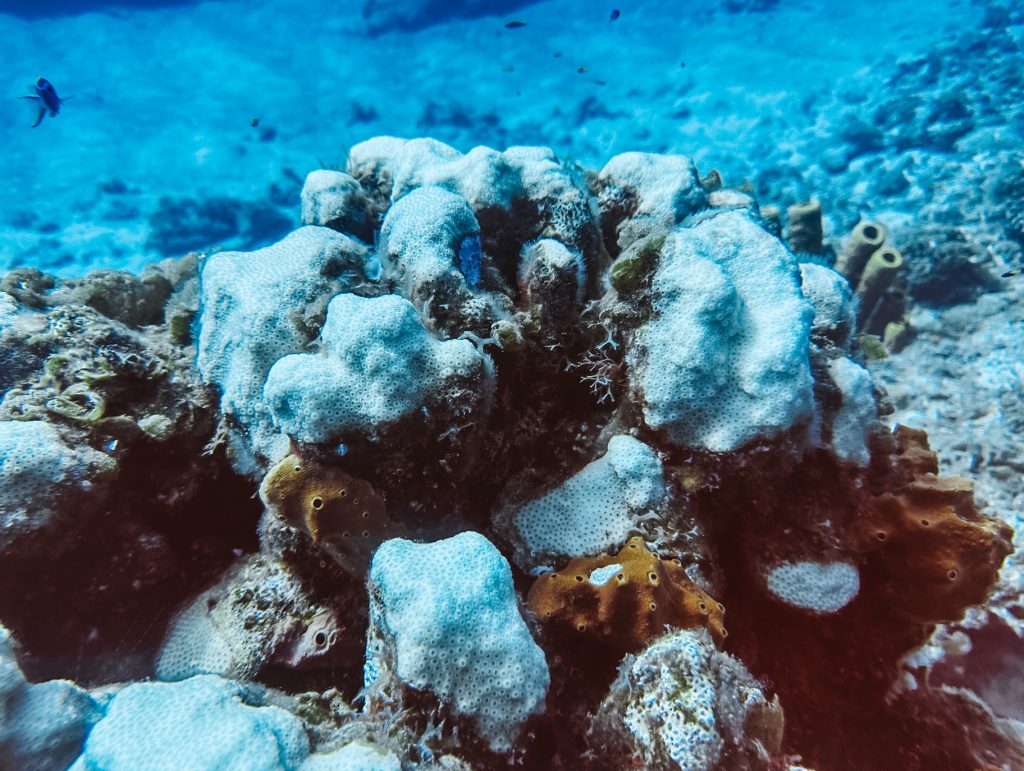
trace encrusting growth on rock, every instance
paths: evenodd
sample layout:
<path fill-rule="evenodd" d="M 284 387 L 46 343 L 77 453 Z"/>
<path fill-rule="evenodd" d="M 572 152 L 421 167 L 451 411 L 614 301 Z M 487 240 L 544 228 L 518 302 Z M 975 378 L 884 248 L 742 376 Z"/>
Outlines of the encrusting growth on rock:
<path fill-rule="evenodd" d="M 984 602 L 1004 559 L 1012 551 L 1010 528 L 1003 523 L 978 513 L 973 498 L 973 485 L 970 480 L 956 477 L 938 477 L 931 473 L 924 473 L 900 489 L 873 497 L 855 525 L 859 549 L 865 554 L 864 581 L 876 595 L 886 598 L 893 611 L 919 623 L 930 623 L 959 620 L 968 606 Z M 922 441 L 923 432 L 914 432 L 916 441 Z M 916 452 L 916 462 L 920 465 L 920 452 Z"/>
<path fill-rule="evenodd" d="M 528 604 L 543 621 L 576 632 L 595 636 L 611 647 L 625 651 L 637 651 L 664 632 L 666 625 L 683 628 L 706 627 L 717 644 L 721 645 L 727 633 L 723 625 L 724 607 L 688 579 L 679 560 L 663 559 L 649 551 L 642 538 L 634 537 L 615 555 L 572 559 L 563 570 L 541 575 L 532 586 L 528 596 Z"/>
<path fill-rule="evenodd" d="M 338 468 L 329 467 L 291 455 L 287 456 L 267 473 L 260 487 L 260 497 L 269 510 L 285 522 L 305 532 L 347 571 L 358 577 L 364 574 L 374 549 L 387 537 L 388 519 L 384 501 L 369 482 L 352 476 Z"/>

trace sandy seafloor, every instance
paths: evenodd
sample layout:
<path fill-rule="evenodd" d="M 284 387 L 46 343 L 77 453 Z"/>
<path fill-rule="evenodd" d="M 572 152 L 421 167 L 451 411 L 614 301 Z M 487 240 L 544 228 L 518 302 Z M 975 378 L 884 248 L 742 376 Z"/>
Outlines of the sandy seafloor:
<path fill-rule="evenodd" d="M 671 152 L 692 156 L 703 173 L 717 167 L 731 185 L 749 177 L 765 204 L 789 205 L 813 194 L 825 203 L 827 237 L 837 244 L 860 215 L 876 217 L 913 240 L 917 222 L 960 233 L 987 279 L 977 293 L 916 308 L 917 340 L 873 370 L 897 407 L 890 419 L 927 429 L 947 472 L 972 476 L 990 510 L 1019 527 L 1024 466 L 1018 447 L 1024 424 L 1024 277 L 998 278 L 1020 264 L 1020 248 L 1000 230 L 1001 198 L 986 185 L 1023 165 L 1024 112 L 1011 89 L 1020 89 L 1022 24 L 992 25 L 991 4 L 961 1 L 850 3 L 783 0 L 766 12 L 734 14 L 706 2 L 544 0 L 503 16 L 440 23 L 422 30 L 367 33 L 356 2 L 216 1 L 148 10 L 126 8 L 34 19 L 0 14 L 0 148 L 0 272 L 24 264 L 69 277 L 97 268 L 137 270 L 149 262 L 193 249 L 255 247 L 275 240 L 298 222 L 298 193 L 307 171 L 344 165 L 346 148 L 373 135 L 431 136 L 466 151 L 475 145 L 545 144 L 593 169 L 623 150 Z M 1024 662 L 1019 644 L 982 666 L 965 664 L 973 684 L 990 683 L 985 697 L 1003 713 L 1024 718 Z M 851 114 L 868 124 L 926 87 L 932 102 L 946 100 L 946 117 L 917 114 L 921 140 L 889 127 L 865 141 L 870 128 L 851 130 Z M 52 80 L 69 101 L 63 114 L 33 130 L 27 104 L 18 99 L 39 74 Z M 958 121 L 957 104 L 985 102 L 969 125 L 938 138 L 936 128 Z M 960 56 L 966 69 L 981 67 L 989 89 L 960 91 Z M 1017 56 L 985 52 L 984 41 L 994 36 L 1016 43 Z M 1021 559 L 1011 556 L 1003 581 L 1018 581 Z M 921 61 L 935 60 L 935 77 L 917 77 Z M 981 44 L 971 52 L 958 42 L 964 35 Z M 504 29 L 511 18 L 527 22 L 521 29 Z"/>

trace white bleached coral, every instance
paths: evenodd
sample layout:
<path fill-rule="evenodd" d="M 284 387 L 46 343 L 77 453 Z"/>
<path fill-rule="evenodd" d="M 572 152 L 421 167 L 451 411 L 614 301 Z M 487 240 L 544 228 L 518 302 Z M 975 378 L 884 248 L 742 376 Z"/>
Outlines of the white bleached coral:
<path fill-rule="evenodd" d="M 847 562 L 822 562 L 800 561 L 796 562 L 784 562 L 774 566 L 767 573 L 765 578 L 769 591 L 779 599 L 792 606 L 818 613 L 834 613 L 840 610 L 855 598 L 860 589 L 860 575 L 856 566 Z"/>
<path fill-rule="evenodd" d="M 344 293 L 331 300 L 321 338 L 322 352 L 282 357 L 269 371 L 264 394 L 276 424 L 292 438 L 305 442 L 328 442 L 348 433 L 371 436 L 395 421 L 425 407 L 430 399 L 438 400 L 455 379 L 474 382 L 481 391 L 490 388 L 484 356 L 467 340 L 437 341 L 425 328 L 411 303 L 393 294 L 370 299 Z"/>
<path fill-rule="evenodd" d="M 69 493 L 89 489 L 102 474 L 114 470 L 114 460 L 86 445 L 69 446 L 53 424 L 43 421 L 22 421 L 0 420 L 0 550 L 6 549 L 19 539 L 42 531 L 60 511 L 62 499 Z"/>
<path fill-rule="evenodd" d="M 841 393 L 842 402 L 833 419 L 832 436 L 832 448 L 837 457 L 844 461 L 863 466 L 870 461 L 869 435 L 879 425 L 874 393 L 874 385 L 870 372 L 848 358 L 838 358 L 829 362 L 829 374 Z"/>
<path fill-rule="evenodd" d="M 11 634 L 5 627 L 0 626 L 0 768 L 32 770 L 67 767 L 80 752 L 82 743 L 90 727 L 101 715 L 99 705 L 88 692 L 69 680 L 52 680 L 34 684 L 27 681 L 18 663 Z"/>
<path fill-rule="evenodd" d="M 217 386 L 221 393 L 221 411 L 243 428 L 243 434 L 235 444 L 237 464 L 245 471 L 257 471 L 260 458 L 275 462 L 288 453 L 287 439 L 275 429 L 263 397 L 264 382 L 272 365 L 283 356 L 302 351 L 314 337 L 328 297 L 365 279 L 369 250 L 352 239 L 328 229 L 309 226 L 298 229 L 277 244 L 252 252 L 223 252 L 208 256 L 201 274 L 197 367 L 204 380 Z"/>
<path fill-rule="evenodd" d="M 136 771 L 140 769 L 233 769 L 239 771 L 289 771 L 298 768 L 308 755 L 309 743 L 300 719 L 278 707 L 253 705 L 246 700 L 249 696 L 239 684 L 211 675 L 202 675 L 177 683 L 134 683 L 118 692 L 111 701 L 104 716 L 89 734 L 82 754 L 72 767 L 72 771 Z"/>
<path fill-rule="evenodd" d="M 618 435 L 609 440 L 607 452 L 550 492 L 505 515 L 507 535 L 515 546 L 516 563 L 531 569 L 549 559 L 602 554 L 620 546 L 636 526 L 638 518 L 661 504 L 666 495 L 662 464 L 656 452 L 649 446 L 629 435 Z"/>
<path fill-rule="evenodd" d="M 380 747 L 361 741 L 353 741 L 335 750 L 323 753 L 311 754 L 298 771 L 401 771 L 401 763 L 393 753 Z"/>
<path fill-rule="evenodd" d="M 371 229 L 372 224 L 359 183 L 348 174 L 337 171 L 320 169 L 310 172 L 307 176 L 301 192 L 301 221 L 303 225 L 312 225 L 328 227 L 338 231 L 354 233 L 365 238 Z"/>
<path fill-rule="evenodd" d="M 727 211 L 690 227 L 676 228 L 666 240 L 652 286 L 654 315 L 640 330 L 626 360 L 648 426 L 662 431 L 673 444 L 719 452 L 731 452 L 756 439 L 772 439 L 812 417 L 813 400 L 809 353 L 812 308 L 800 292 L 797 262 L 782 244 L 741 211 Z"/>
<path fill-rule="evenodd" d="M 390 185 L 390 200 L 396 202 L 416 188 L 440 187 L 459 194 L 468 201 L 479 218 L 501 212 L 499 219 L 524 235 L 524 241 L 542 237 L 553 237 L 591 257 L 598 244 L 596 207 L 580 177 L 567 165 L 561 163 L 552 150 L 542 147 L 511 147 L 502 152 L 483 146 L 477 147 L 464 154 L 434 139 L 398 140 L 392 137 L 379 137 L 354 145 L 349 154 L 349 171 L 362 180 L 368 173 Z M 514 245 L 514 253 L 518 253 L 522 243 Z"/>
<path fill-rule="evenodd" d="M 387 540 L 375 554 L 370 571 L 371 625 L 367 648 L 366 677 L 368 687 L 384 687 L 389 674 L 405 685 L 431 692 L 456 715 L 468 718 L 493 752 L 509 751 L 528 717 L 542 709 L 550 678 L 543 651 L 537 646 L 521 616 L 508 562 L 486 538 L 476 532 L 465 532 L 445 540 L 423 545 L 401 539 Z"/>
<path fill-rule="evenodd" d="M 706 194 L 700 184 L 694 163 L 687 156 L 631 152 L 627 152 L 615 156 L 608 161 L 598 175 L 599 181 L 605 185 L 612 185 L 627 191 L 635 201 L 631 217 L 650 219 L 662 227 L 669 228 L 680 222 L 687 216 L 707 206 L 708 202 Z"/>
<path fill-rule="evenodd" d="M 621 666 L 616 680 L 596 713 L 588 738 L 590 746 L 607 758 L 610 752 L 622 757 L 622 768 L 641 763 L 644 768 L 707 771 L 719 768 L 768 768 L 771 757 L 779 751 L 782 735 L 782 712 L 777 702 L 768 701 L 758 683 L 738 660 L 718 651 L 706 631 L 686 630 L 662 636 L 636 657 L 628 657 Z"/>
<path fill-rule="evenodd" d="M 831 268 L 813 263 L 801 263 L 800 268 L 802 294 L 812 304 L 814 311 L 812 334 L 816 339 L 828 341 L 842 349 L 848 350 L 856 327 L 857 299 L 845 277 Z"/>
<path fill-rule="evenodd" d="M 465 238 L 479 233 L 480 227 L 468 202 L 460 195 L 443 188 L 430 186 L 417 189 L 395 202 L 390 208 L 381 228 L 380 253 L 385 267 L 404 289 L 408 297 L 423 300 L 424 289 L 428 291 L 434 283 L 457 275 L 456 265 L 460 246 Z"/>

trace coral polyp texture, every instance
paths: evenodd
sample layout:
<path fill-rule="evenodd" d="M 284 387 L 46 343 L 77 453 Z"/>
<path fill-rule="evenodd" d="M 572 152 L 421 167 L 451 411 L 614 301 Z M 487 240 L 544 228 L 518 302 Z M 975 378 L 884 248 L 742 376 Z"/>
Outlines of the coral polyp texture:
<path fill-rule="evenodd" d="M 720 768 L 767 767 L 780 750 L 784 720 L 778 700 L 767 698 L 762 688 L 739 661 L 718 651 L 704 632 L 683 631 L 660 638 L 635 658 L 629 657 L 622 663 L 617 677 L 595 715 L 588 735 L 605 751 L 592 759 L 598 768 L 632 767 L 689 769 L 707 771 Z"/>
<path fill-rule="evenodd" d="M 202 675 L 177 683 L 137 683 L 128 686 L 115 695 L 85 742 L 82 754 L 71 767 L 77 771 L 103 768 L 115 771 L 143 768 L 210 768 L 266 770 L 298 768 L 309 754 L 309 743 L 300 720 L 284 709 L 247 702 L 243 689 L 233 682 L 210 675 Z"/>
<path fill-rule="evenodd" d="M 468 718 L 492 751 L 509 751 L 529 716 L 542 710 L 550 676 L 543 652 L 536 644 L 519 611 L 510 568 L 497 549 L 478 533 L 469 532 L 432 544 L 417 544 L 399 539 L 388 541 L 377 551 L 370 572 L 372 630 L 370 634 L 366 672 L 367 688 L 376 689 L 395 688 L 384 679 L 396 678 L 398 687 L 407 686 L 436 695 L 455 715 Z"/>
<path fill-rule="evenodd" d="M 469 393 L 480 392 L 475 400 L 481 407 L 487 403 L 485 392 L 492 385 L 487 381 L 483 355 L 467 340 L 438 341 L 429 334 L 412 304 L 392 294 L 370 299 L 342 293 L 330 302 L 320 339 L 321 353 L 283 355 L 269 370 L 263 392 L 275 424 L 297 442 L 323 443 L 382 432 L 404 417 L 442 401 L 447 393 L 462 385 Z M 476 420 L 486 420 L 486 414 L 477 414 Z"/>
<path fill-rule="evenodd" d="M 666 491 L 661 460 L 653 449 L 631 436 L 621 435 L 610 438 L 607 452 L 550 492 L 507 514 L 510 536 L 517 546 L 517 554 L 522 565 L 531 566 L 551 557 L 562 558 L 574 555 L 597 555 L 623 542 L 642 516 L 663 504 Z"/>
<path fill-rule="evenodd" d="M 820 563 L 811 562 L 784 562 L 772 568 L 768 573 L 766 579 L 769 591 L 783 601 L 793 606 L 821 613 L 834 613 L 845 607 L 857 594 L 860 588 L 860 575 L 856 566 L 846 562 Z"/>
<path fill-rule="evenodd" d="M 201 270 L 199 325 L 196 366 L 203 378 L 221 391 L 221 412 L 238 427 L 232 429 L 233 445 L 237 446 L 238 464 L 251 468 L 258 458 L 275 461 L 287 454 L 288 440 L 276 429 L 270 408 L 263 395 L 269 371 L 285 355 L 302 352 L 316 336 L 323 323 L 328 297 L 364 282 L 369 249 L 354 240 L 325 228 L 303 227 L 275 245 L 253 253 L 221 252 L 208 256 Z"/>
<path fill-rule="evenodd" d="M 811 417 L 813 400 L 808 350 L 813 310 L 801 293 L 797 262 L 784 246 L 743 213 L 727 211 L 691 226 L 673 231 L 662 246 L 660 263 L 653 276 L 651 292 L 652 317 L 640 330 L 627 358 L 632 381 L 647 424 L 676 445 L 720 452 L 731 452 L 756 439 L 772 439 Z"/>
<path fill-rule="evenodd" d="M 51 746 L 53 765 L 79 769 L 370 768 L 707 769 L 813 767 L 825 770 L 1019 767 L 1021 736 L 970 697 L 928 680 L 973 618 L 1008 619 L 1024 600 L 1004 576 L 995 607 L 987 603 L 1013 536 L 963 481 L 943 475 L 923 433 L 882 423 L 892 410 L 869 362 L 886 345 L 863 334 L 865 301 L 882 310 L 898 295 L 903 266 L 871 260 L 897 236 L 860 226 L 845 251 L 830 241 L 827 203 L 791 207 L 787 246 L 780 212 L 795 201 L 767 201 L 679 154 L 623 153 L 590 171 L 541 146 L 459 151 L 433 139 L 377 137 L 351 147 L 346 168 L 314 170 L 301 190 L 301 227 L 263 249 L 190 255 L 153 266 L 137 277 L 108 271 L 67 281 L 24 268 L 0 278 L 0 444 L 0 617 L 24 650 L 18 671 L 1 649 L 9 700 L 0 703 L 0 752 L 24 765 Z M 51 693 L 64 694 L 77 711 L 63 715 Z"/>
<path fill-rule="evenodd" d="M 724 607 L 687 578 L 679 559 L 662 559 L 648 550 L 641 538 L 631 538 L 617 555 L 573 559 L 560 571 L 544 574 L 535 581 L 528 596 L 529 606 L 546 625 L 561 628 L 582 638 L 591 637 L 621 651 L 638 651 L 667 628 L 703 627 L 708 630 L 718 645 L 725 641 Z"/>

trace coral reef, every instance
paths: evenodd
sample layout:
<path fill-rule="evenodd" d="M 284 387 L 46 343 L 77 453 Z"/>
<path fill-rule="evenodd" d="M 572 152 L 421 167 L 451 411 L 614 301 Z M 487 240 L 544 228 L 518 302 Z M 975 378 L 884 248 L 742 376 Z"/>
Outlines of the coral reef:
<path fill-rule="evenodd" d="M 81 755 L 71 767 L 77 771 L 101 768 L 116 771 L 143 768 L 167 768 L 298 769 L 309 753 L 308 740 L 300 720 L 280 707 L 261 704 L 257 696 L 234 683 L 212 675 L 202 675 L 177 683 L 134 683 L 117 692 L 106 707 L 104 715 L 89 734 Z"/>
<path fill-rule="evenodd" d="M 549 560 L 576 555 L 595 556 L 623 542 L 643 516 L 664 503 L 666 491 L 661 460 L 649 446 L 627 434 L 610 438 L 607 452 L 551 491 L 505 514 L 509 538 L 515 545 L 516 562 L 525 568 L 532 568 Z"/>
<path fill-rule="evenodd" d="M 383 749 L 364 742 L 355 741 L 333 751 L 310 755 L 302 765 L 299 771 L 336 771 L 343 769 L 354 771 L 401 771 L 401 764 L 397 756 Z"/>
<path fill-rule="evenodd" d="M 17 660 L 14 642 L 8 630 L 0 625 L 0 766 L 34 771 L 69 766 L 80 753 L 82 744 L 93 725 L 101 716 L 100 704 L 85 690 L 69 680 L 54 680 L 33 684 L 26 680 Z"/>
<path fill-rule="evenodd" d="M 0 617 L 25 641 L 24 671 L 35 680 L 67 675 L 92 688 L 104 715 L 91 731 L 76 768 L 135 768 L 145 759 L 200 768 L 442 767 L 769 768 L 799 762 L 824 769 L 965 767 L 1021 754 L 1018 731 L 964 695 L 929 683 L 927 671 L 954 642 L 935 626 L 968 624 L 996 586 L 993 614 L 1014 615 L 998 572 L 1010 551 L 1011 530 L 975 503 L 970 485 L 942 475 L 923 433 L 879 422 L 892 408 L 874 378 L 863 333 L 903 285 L 888 229 L 873 221 L 858 224 L 833 269 L 828 225 L 817 202 L 790 211 L 789 247 L 750 184 L 734 187 L 683 156 L 624 153 L 593 173 L 561 160 L 549 148 L 474 149 L 464 154 L 435 140 L 378 137 L 352 147 L 347 168 L 312 173 L 302 191 L 303 226 L 270 247 L 164 262 L 136 278 L 107 272 L 70 282 L 23 270 L 0 279 L 0 338 L 11 343 L 0 378 L 0 549 L 13 567 L 0 576 Z M 928 734 L 954 714 L 971 729 L 929 744 Z M 71 597 L 71 606 L 40 620 L 31 605 Z"/>
<path fill-rule="evenodd" d="M 706 207 L 707 197 L 692 160 L 684 156 L 643 153 L 623 153 L 609 160 L 598 175 L 598 182 L 601 186 L 601 201 L 603 210 L 609 214 L 601 220 L 607 238 L 614 232 L 616 247 L 624 250 L 632 243 L 645 235 L 669 229 L 690 215 Z"/>
<path fill-rule="evenodd" d="M 196 366 L 204 380 L 217 386 L 221 393 L 221 413 L 233 422 L 229 429 L 236 463 L 242 468 L 255 469 L 260 458 L 275 462 L 287 455 L 288 441 L 276 428 L 262 392 L 271 367 L 285 355 L 301 352 L 314 339 L 326 312 L 326 295 L 356 288 L 365 281 L 370 250 L 356 241 L 325 228 L 305 227 L 291 234 L 277 244 L 254 253 L 220 252 L 207 257 L 201 269 Z"/>
<path fill-rule="evenodd" d="M 113 470 L 114 463 L 109 457 L 87 446 L 76 448 L 65 442 L 52 424 L 42 420 L 0 420 L 0 553 L 25 549 L 24 542 L 48 530 L 60 533 L 59 514 L 68 510 L 70 501 L 94 484 L 99 483 Z M 66 389 L 63 393 L 69 409 L 85 410 L 85 406 L 74 402 Z M 55 402 L 54 407 L 63 408 L 65 401 Z M 94 406 L 89 414 L 103 408 Z"/>
<path fill-rule="evenodd" d="M 436 341 L 424 326 L 411 303 L 393 295 L 367 299 L 342 293 L 330 302 L 319 340 L 320 354 L 293 354 L 280 357 L 268 371 L 262 393 L 275 425 L 296 442 L 320 444 L 342 442 L 383 433 L 408 415 L 424 410 L 438 412 L 445 403 L 469 399 L 469 420 L 485 423 L 490 384 L 484 358 L 469 340 Z"/>
<path fill-rule="evenodd" d="M 801 562 L 783 562 L 771 568 L 766 575 L 767 588 L 773 595 L 788 605 L 821 613 L 833 613 L 840 610 L 856 597 L 860 589 L 860 573 L 856 566 L 848 562 L 836 562 L 822 563 L 805 561 Z"/>
<path fill-rule="evenodd" d="M 365 241 L 372 235 L 374 223 L 373 212 L 367 207 L 368 201 L 364 196 L 358 182 L 349 175 L 342 172 L 321 169 L 308 173 L 301 192 L 301 224 L 328 227 L 343 233 L 350 233 Z"/>
<path fill-rule="evenodd" d="M 357 612 L 347 612 L 349 603 L 341 592 L 325 598 L 284 563 L 261 555 L 254 555 L 228 571 L 218 584 L 205 591 L 179 611 L 171 622 L 155 662 L 155 675 L 163 681 L 178 681 L 200 674 L 215 674 L 239 680 L 252 680 L 262 669 L 277 667 L 293 670 L 310 669 L 327 670 L 361 660 L 361 643 L 365 622 Z"/>
<path fill-rule="evenodd" d="M 666 240 L 652 284 L 652 318 L 641 328 L 626 358 L 632 387 L 637 391 L 647 425 L 664 433 L 674 445 L 724 452 L 733 451 L 756 439 L 772 439 L 811 417 L 812 381 L 807 355 L 812 315 L 810 306 L 800 293 L 797 265 L 784 246 L 743 213 L 726 211 L 690 227 L 673 230 Z"/>
<path fill-rule="evenodd" d="M 0 615 L 25 646 L 24 667 L 33 680 L 73 674 L 81 682 L 104 682 L 145 676 L 169 612 L 186 597 L 199 591 L 235 558 L 232 550 L 256 543 L 251 530 L 258 516 L 216 446 L 216 399 L 196 378 L 189 328 L 197 293 L 196 255 L 151 266 L 139 276 L 105 271 L 81 279 L 58 280 L 31 269 L 14 270 L 0 279 L 9 302 L 3 324 L 3 358 L 11 365 L 0 370 L 0 422 L 3 438 L 0 510 L 3 514 L 4 571 L 0 571 Z M 62 614 L 39 613 L 39 607 L 63 605 Z M 125 636 L 141 638 L 125 648 Z"/>

